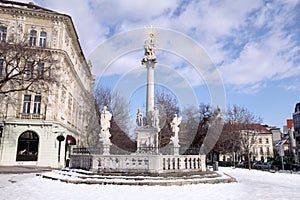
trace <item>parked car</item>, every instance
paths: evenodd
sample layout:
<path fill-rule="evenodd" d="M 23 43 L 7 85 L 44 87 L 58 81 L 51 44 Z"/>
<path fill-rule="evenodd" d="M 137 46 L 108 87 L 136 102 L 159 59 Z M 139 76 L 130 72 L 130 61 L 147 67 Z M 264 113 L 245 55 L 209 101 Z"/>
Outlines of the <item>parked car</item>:
<path fill-rule="evenodd" d="M 271 168 L 271 164 L 269 163 L 267 163 L 260 161 L 256 162 L 255 162 L 252 167 L 253 169 L 268 170 Z"/>
<path fill-rule="evenodd" d="M 282 161 L 276 161 L 278 160 L 271 162 L 270 161 L 271 167 L 270 169 L 278 170 L 282 170 Z M 290 164 L 285 161 L 283 161 L 283 164 L 284 170 L 291 170 L 291 164 Z"/>
<path fill-rule="evenodd" d="M 295 163 L 297 164 L 292 164 L 290 165 L 290 169 L 294 171 L 300 171 L 300 163 Z"/>
<path fill-rule="evenodd" d="M 233 166 L 233 162 L 227 161 L 219 161 L 219 166 L 229 167 Z"/>
<path fill-rule="evenodd" d="M 248 161 L 243 161 L 238 163 L 237 162 L 236 167 L 241 168 L 248 168 Z"/>

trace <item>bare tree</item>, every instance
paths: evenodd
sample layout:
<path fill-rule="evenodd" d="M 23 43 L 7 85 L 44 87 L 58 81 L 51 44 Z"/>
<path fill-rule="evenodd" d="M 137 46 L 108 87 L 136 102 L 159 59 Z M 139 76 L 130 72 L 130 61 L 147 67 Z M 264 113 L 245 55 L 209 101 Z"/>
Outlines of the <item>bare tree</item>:
<path fill-rule="evenodd" d="M 136 143 L 132 141 L 132 140 L 128 134 L 130 129 L 130 117 L 128 111 L 128 107 L 124 98 L 117 92 L 113 92 L 108 88 L 98 85 L 94 91 L 95 101 L 96 106 L 99 119 L 100 119 L 100 113 L 104 106 L 107 106 L 109 111 L 112 112 L 111 129 L 110 127 L 111 139 L 112 143 L 123 150 L 132 151 L 132 152 L 136 150 Z"/>
<path fill-rule="evenodd" d="M 214 149 L 215 151 L 224 155 L 228 153 L 231 154 L 232 154 L 233 162 L 234 166 L 235 166 L 237 154 L 241 151 L 240 131 L 238 127 L 235 126 L 235 125 L 228 122 L 226 123 L 225 123 L 223 128 L 222 133 Z"/>
<path fill-rule="evenodd" d="M 159 147 L 161 147 L 165 146 L 170 142 L 170 138 L 173 134 L 170 127 L 170 124 L 174 116 L 174 114 L 179 114 L 179 109 L 177 100 L 175 96 L 168 92 L 164 90 L 160 90 L 156 92 L 155 97 L 155 102 L 158 107 L 159 105 L 161 119 L 160 122 L 161 130 L 159 134 Z"/>
<path fill-rule="evenodd" d="M 58 68 L 57 62 L 55 59 L 54 53 L 51 50 L 44 47 L 35 47 L 29 46 L 28 41 L 22 41 L 12 38 L 5 42 L 1 42 L 0 45 L 0 95 L 7 95 L 7 94 L 19 91 L 25 91 L 35 92 L 43 90 L 48 90 L 49 83 L 57 82 L 57 74 L 54 74 Z"/>
<path fill-rule="evenodd" d="M 87 134 L 84 135 L 85 139 L 84 137 L 85 145 L 89 148 L 95 148 L 98 146 L 99 142 L 99 134 L 101 130 L 100 123 L 100 114 L 96 101 L 95 102 L 94 96 L 91 95 L 90 101 L 85 103 L 87 105 L 84 111 L 85 113 L 86 111 L 85 117 L 86 115 L 86 123 L 87 121 L 86 132 Z"/>
<path fill-rule="evenodd" d="M 257 132 L 261 131 L 260 128 L 262 126 L 258 126 L 262 121 L 262 119 L 251 112 L 246 108 L 242 106 L 232 105 L 234 106 L 228 108 L 226 114 L 226 123 L 222 132 L 222 134 L 216 146 L 216 149 L 223 154 L 228 153 L 232 153 L 233 158 L 235 163 L 236 154 L 239 153 L 245 156 L 248 161 L 249 170 L 251 167 L 251 154 L 254 154 L 253 150 L 257 137 Z"/>
<path fill-rule="evenodd" d="M 182 148 L 187 148 L 191 147 L 192 144 L 198 131 L 199 126 L 199 122 L 200 116 L 197 108 L 196 108 L 192 106 L 191 107 L 185 108 L 182 113 L 182 118 L 183 116 L 182 122 L 180 126 L 179 139 L 180 137 L 180 144 Z"/>
<path fill-rule="evenodd" d="M 211 106 L 207 104 L 201 104 L 200 103 L 199 108 L 193 107 L 185 108 L 183 112 L 183 119 L 181 133 L 181 137 L 182 145 L 188 147 L 186 153 L 199 153 L 200 148 L 203 143 L 205 137 L 208 129 L 208 123 L 209 119 L 211 116 L 212 112 L 211 110 Z"/>

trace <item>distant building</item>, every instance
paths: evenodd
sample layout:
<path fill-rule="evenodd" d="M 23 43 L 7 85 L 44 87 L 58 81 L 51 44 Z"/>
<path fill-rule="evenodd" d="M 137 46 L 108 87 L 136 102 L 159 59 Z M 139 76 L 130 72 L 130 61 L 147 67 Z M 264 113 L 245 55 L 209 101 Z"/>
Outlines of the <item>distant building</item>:
<path fill-rule="evenodd" d="M 281 140 L 282 136 L 282 131 L 281 133 L 280 128 L 276 127 L 271 127 L 273 126 L 269 127 L 271 126 L 266 126 L 266 129 L 270 130 L 272 134 L 272 137 L 273 143 L 277 143 L 276 142 Z"/>
<path fill-rule="evenodd" d="M 299 162 L 300 160 L 300 102 L 296 104 L 294 113 L 293 114 L 294 131 L 295 138 L 296 144 L 296 150 L 297 158 L 296 162 Z"/>
<path fill-rule="evenodd" d="M 276 147 L 277 144 L 282 141 L 282 133 L 280 129 L 280 128 L 273 126 L 264 125 L 264 127 L 272 133 L 273 150 L 273 152 L 275 157 L 278 153 L 278 149 Z"/>
<path fill-rule="evenodd" d="M 293 119 L 287 119 L 287 122 L 286 129 L 284 129 L 283 135 L 283 139 L 286 139 L 288 144 L 288 151 L 286 155 L 289 156 L 290 160 L 293 161 L 297 161 L 296 150 L 296 143 L 294 133 L 294 126 Z"/>
<path fill-rule="evenodd" d="M 268 159 L 274 157 L 273 139 L 273 135 L 269 127 L 265 125 L 257 124 L 247 124 L 242 126 L 246 127 L 244 129 L 240 131 L 240 147 L 238 152 L 237 152 L 235 161 L 243 161 L 247 160 L 247 151 L 251 152 L 250 153 L 250 160 L 253 161 L 262 161 L 267 162 Z M 219 155 L 221 156 L 221 160 L 230 162 L 233 161 L 233 156 L 232 158 L 231 152 L 227 152 L 226 154 Z"/>
<path fill-rule="evenodd" d="M 91 71 L 91 65 L 88 64 L 83 54 L 74 25 L 70 16 L 62 14 L 37 6 L 32 3 L 27 4 L 18 2 L 6 1 L 4 2 L 0 1 L 0 36 L 1 42 L 7 42 L 6 40 L 10 35 L 14 34 L 17 39 L 26 39 L 33 49 L 43 48 L 44 51 L 52 51 L 54 54 L 59 66 L 59 71 L 55 72 L 59 75 L 59 83 L 51 84 L 50 82 L 48 91 L 39 92 L 25 91 L 11 93 L 7 96 L 0 96 L 1 100 L 0 109 L 0 165 L 28 165 L 54 167 L 62 167 L 66 165 L 71 145 L 84 145 L 90 113 L 87 112 L 92 105 L 89 103 L 92 98 L 91 94 L 94 80 Z M 0 57 L 0 65 L 3 64 Z M 2 75 L 2 70 L 0 74 L 0 80 Z"/>
<path fill-rule="evenodd" d="M 267 161 L 268 158 L 270 158 L 274 157 L 273 146 L 273 136 L 272 131 L 267 129 L 265 125 L 257 124 L 251 124 L 249 130 L 242 130 L 245 131 L 251 131 L 254 136 L 252 138 L 254 139 L 254 143 L 251 149 L 252 155 L 252 160 L 260 160 Z"/>

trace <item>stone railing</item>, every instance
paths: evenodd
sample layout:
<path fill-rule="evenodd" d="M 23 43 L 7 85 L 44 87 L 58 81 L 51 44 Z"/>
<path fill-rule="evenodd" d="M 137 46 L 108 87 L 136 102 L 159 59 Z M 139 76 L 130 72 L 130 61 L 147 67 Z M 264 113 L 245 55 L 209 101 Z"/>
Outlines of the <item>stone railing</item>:
<path fill-rule="evenodd" d="M 169 156 L 164 155 L 162 159 L 162 167 L 164 171 L 174 171 L 181 170 L 179 171 L 192 170 L 203 170 L 202 165 L 200 157 L 200 155 L 185 155 L 175 156 L 167 155 Z"/>
<path fill-rule="evenodd" d="M 198 171 L 205 171 L 205 155 L 147 155 L 138 154 L 134 155 L 93 155 L 93 159 L 92 170 L 99 172 L 139 172 L 160 173 L 175 172 Z"/>
<path fill-rule="evenodd" d="M 146 151 L 149 153 L 137 152 L 139 153 L 122 152 L 117 149 L 113 150 L 111 147 L 111 152 L 114 152 L 114 154 L 107 155 L 103 155 L 103 152 L 101 148 L 74 148 L 72 154 L 70 158 L 70 167 L 73 168 L 90 169 L 96 172 L 119 172 L 156 173 L 181 172 L 198 171 L 205 171 L 206 167 L 205 163 L 206 157 L 205 155 L 193 154 L 197 152 L 195 151 L 190 152 L 185 149 L 179 151 L 184 154 L 189 153 L 189 155 L 175 155 L 170 151 L 160 152 L 150 151 Z"/>

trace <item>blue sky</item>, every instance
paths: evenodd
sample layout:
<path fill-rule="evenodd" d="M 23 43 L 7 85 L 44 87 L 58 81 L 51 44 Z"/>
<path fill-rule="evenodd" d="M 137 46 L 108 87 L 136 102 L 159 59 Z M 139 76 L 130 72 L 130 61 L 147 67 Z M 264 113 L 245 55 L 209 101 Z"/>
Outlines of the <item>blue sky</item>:
<path fill-rule="evenodd" d="M 189 37 L 200 45 L 205 51 L 218 70 L 223 80 L 226 94 L 226 104 L 235 104 L 244 106 L 254 113 L 262 117 L 265 124 L 281 127 L 285 124 L 287 118 L 291 118 L 295 104 L 300 101 L 300 1 L 296 0 L 277 1 L 267 0 L 249 0 L 245 1 L 225 0 L 214 0 L 208 1 L 188 0 L 184 1 L 176 0 L 153 1 L 143 0 L 63 0 L 34 0 L 36 4 L 71 16 L 77 30 L 84 53 L 87 57 L 101 44 L 118 34 L 151 25 L 155 27 L 177 31 Z M 187 81 L 196 91 L 199 101 L 209 102 L 209 94 L 206 89 L 205 82 L 191 72 L 187 62 L 181 58 L 161 51 L 157 51 L 159 62 L 170 67 L 187 80 Z M 143 52 L 139 51 L 122 56 L 114 62 L 104 75 L 104 80 L 117 80 L 129 71 L 139 67 Z M 158 46 L 161 41 L 158 37 Z"/>

